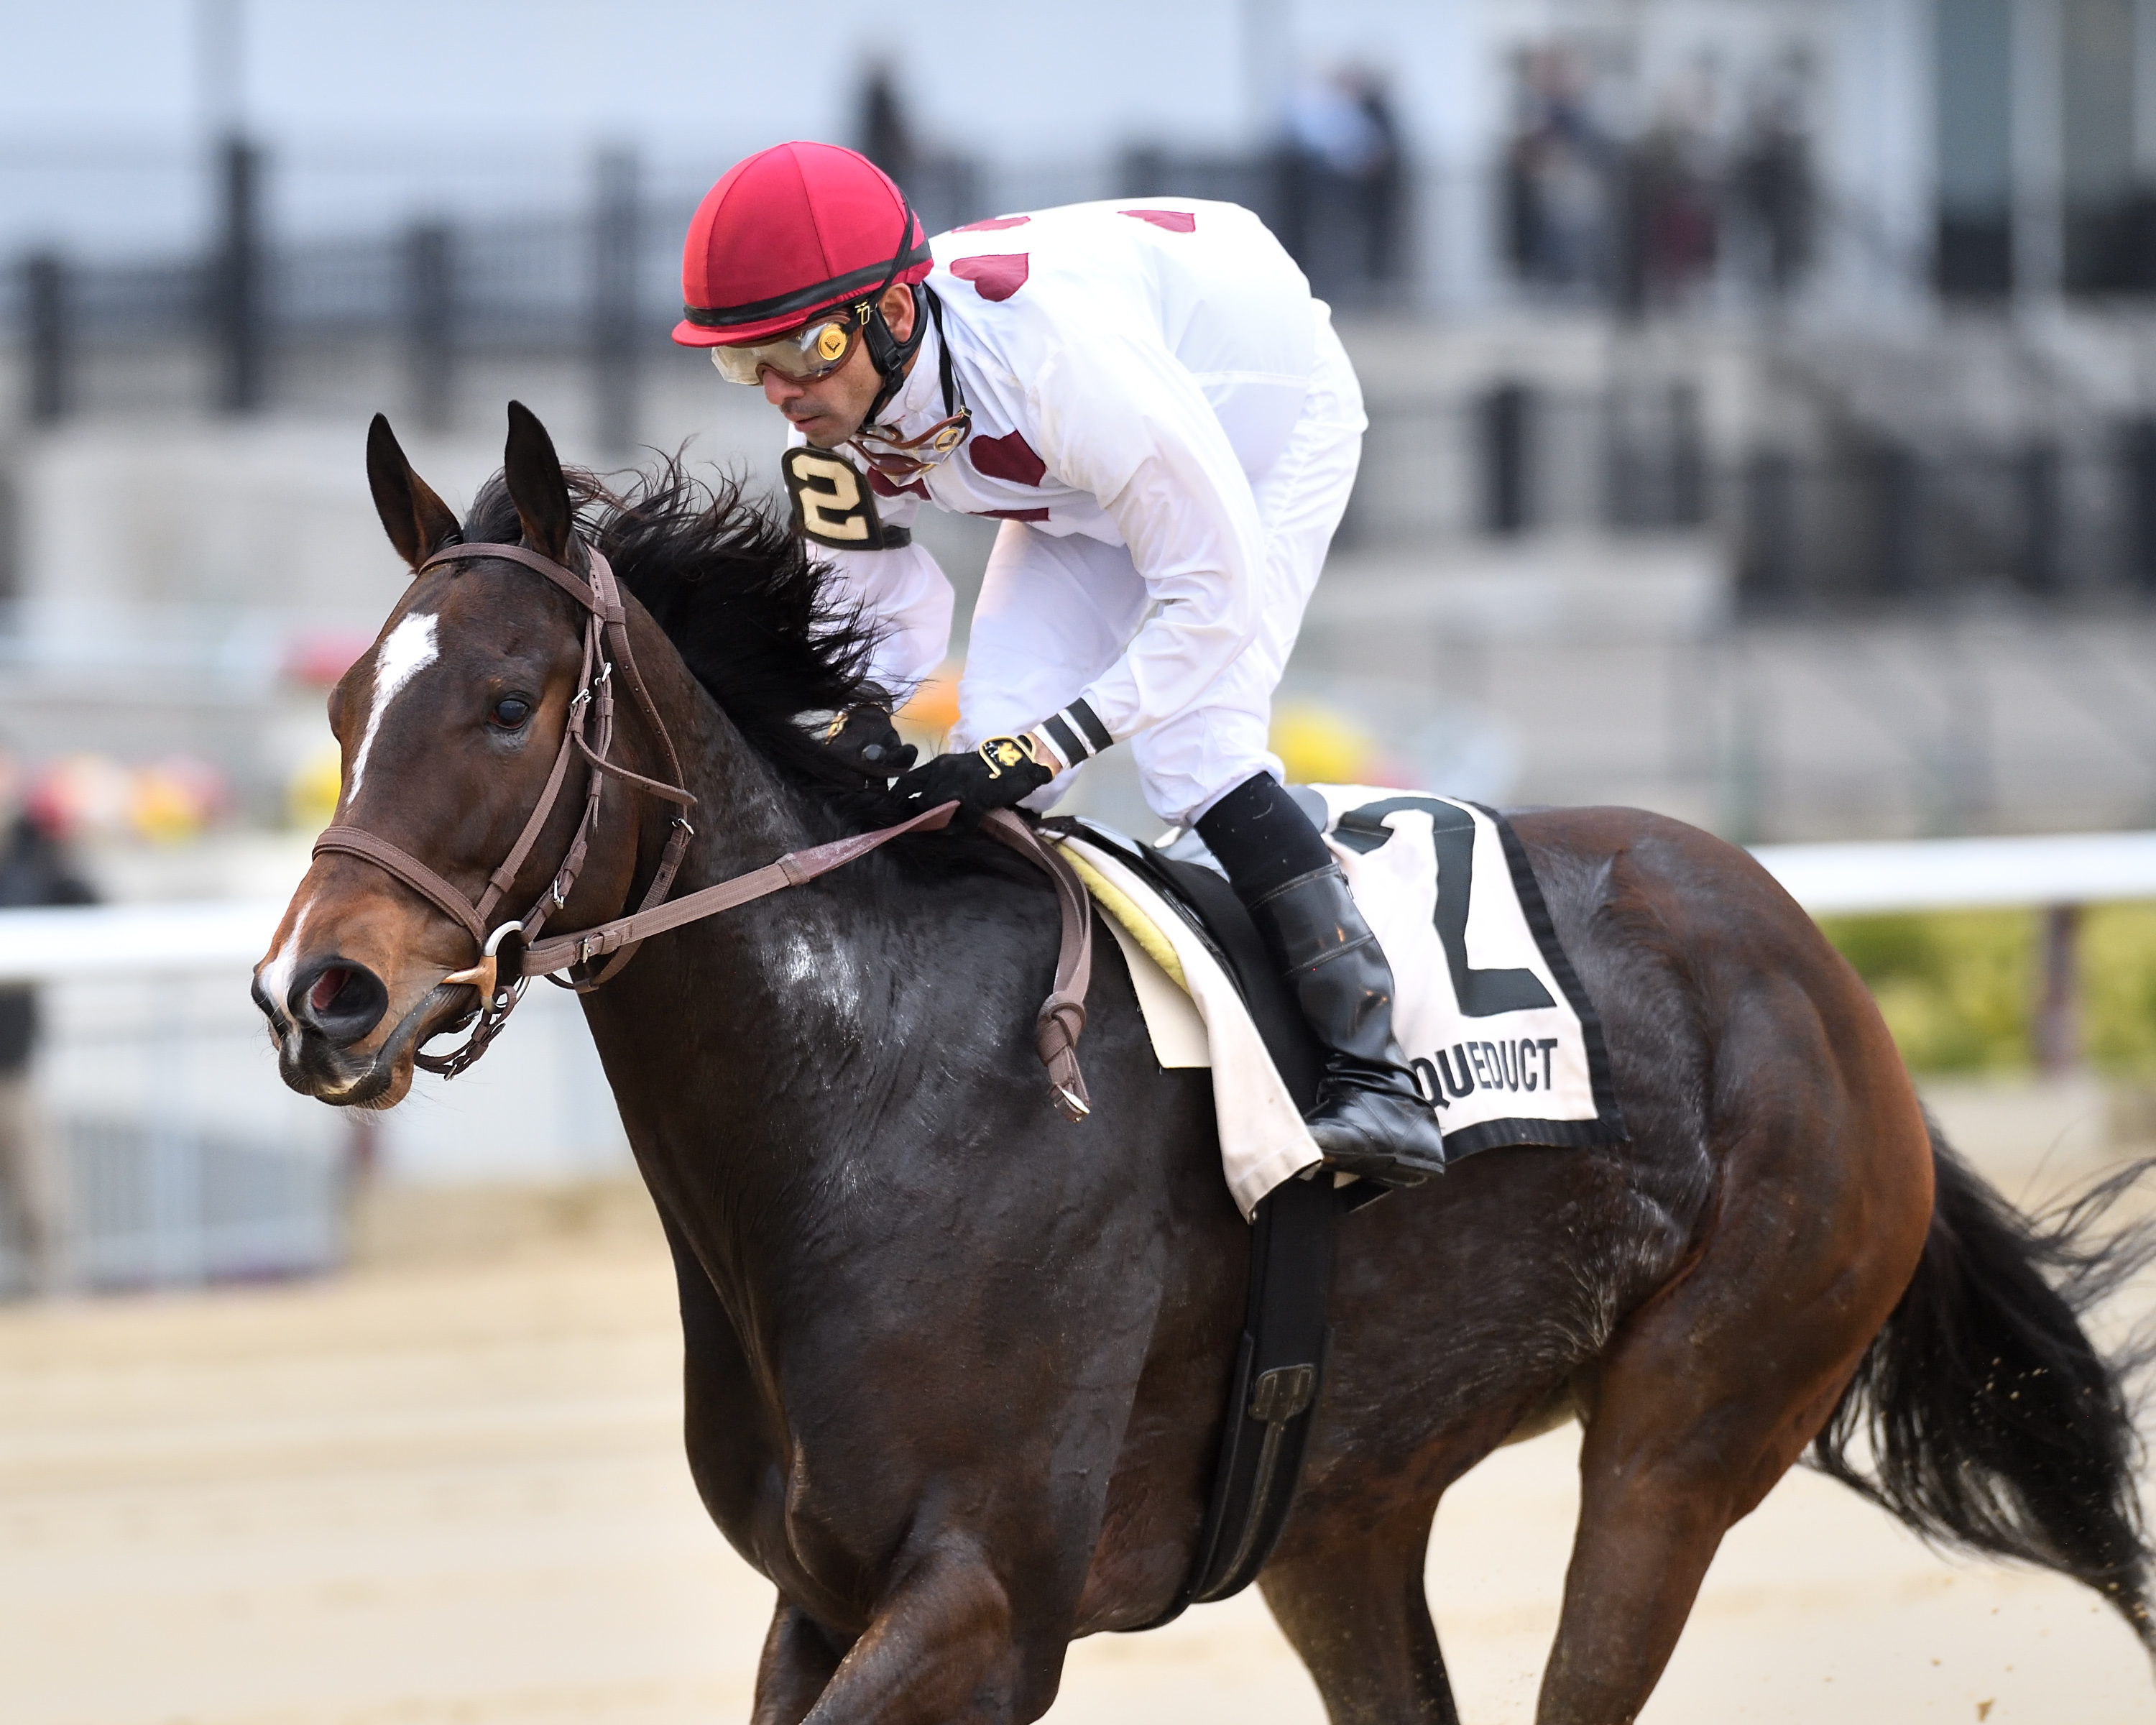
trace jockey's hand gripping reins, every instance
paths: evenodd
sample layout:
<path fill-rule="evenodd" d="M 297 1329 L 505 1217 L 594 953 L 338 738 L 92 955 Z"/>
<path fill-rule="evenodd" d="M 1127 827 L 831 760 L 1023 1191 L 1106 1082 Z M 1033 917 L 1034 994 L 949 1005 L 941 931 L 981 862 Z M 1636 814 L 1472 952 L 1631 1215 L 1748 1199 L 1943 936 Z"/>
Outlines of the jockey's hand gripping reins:
<path fill-rule="evenodd" d="M 634 661 L 619 584 L 604 555 L 579 539 L 590 578 L 521 545 L 457 543 L 439 549 L 417 572 L 457 562 L 501 558 L 525 566 L 566 592 L 587 611 L 578 686 L 547 783 L 521 834 L 475 903 L 427 865 L 393 843 L 356 825 L 332 824 L 318 837 L 312 852 L 352 855 L 388 872 L 465 928 L 480 952 L 477 964 L 444 977 L 443 984 L 474 986 L 480 999 L 475 1013 L 448 1028 L 472 1027 L 468 1040 L 444 1056 L 414 1051 L 415 1064 L 449 1078 L 470 1067 L 498 1035 L 534 974 L 584 993 L 619 974 L 645 938 L 816 878 L 906 834 L 946 827 L 959 805 L 950 802 L 899 824 L 783 856 L 761 869 L 666 902 L 694 830 L 685 814 L 697 799 L 685 787 L 678 752 Z M 635 911 L 575 933 L 539 942 L 547 919 L 567 901 L 587 856 L 606 778 L 678 805 L 656 871 Z M 1069 865 L 1018 818 L 1001 810 L 983 820 L 986 830 L 1049 873 L 1058 895 L 1061 932 L 1055 988 L 1037 1015 L 1036 1040 L 1060 1111 L 1075 1122 L 1090 1110 L 1075 1048 L 1084 1024 L 1091 952 L 1091 905 Z M 490 917 L 524 866 L 562 793 L 572 755 L 582 754 L 588 769 L 583 813 L 548 886 L 525 916 L 490 929 Z M 617 669 L 667 759 L 669 781 L 641 776 L 610 759 L 615 736 L 613 680 Z M 552 973 L 573 966 L 588 973 L 562 981 Z"/>

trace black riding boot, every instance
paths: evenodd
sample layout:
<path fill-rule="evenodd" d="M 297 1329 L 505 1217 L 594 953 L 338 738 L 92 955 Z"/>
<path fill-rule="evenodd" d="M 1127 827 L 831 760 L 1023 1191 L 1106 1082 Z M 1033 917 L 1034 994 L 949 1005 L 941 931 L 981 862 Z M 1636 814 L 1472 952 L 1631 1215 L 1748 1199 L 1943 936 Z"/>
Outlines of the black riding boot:
<path fill-rule="evenodd" d="M 1440 1129 L 1393 1034 L 1394 979 L 1389 963 L 1354 902 L 1341 870 L 1330 865 L 1276 888 L 1249 905 L 1254 919 L 1294 991 L 1303 1014 L 1325 1049 L 1325 1073 L 1307 1122 L 1328 1166 L 1393 1187 L 1414 1187 L 1445 1168 Z"/>

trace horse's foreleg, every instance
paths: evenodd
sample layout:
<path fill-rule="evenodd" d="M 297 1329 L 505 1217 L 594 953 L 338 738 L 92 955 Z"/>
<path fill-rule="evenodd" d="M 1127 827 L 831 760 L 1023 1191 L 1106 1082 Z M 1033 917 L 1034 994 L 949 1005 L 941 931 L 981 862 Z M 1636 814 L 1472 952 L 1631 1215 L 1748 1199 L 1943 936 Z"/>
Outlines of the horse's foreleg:
<path fill-rule="evenodd" d="M 1024 1693 L 1010 1596 L 984 1551 L 972 1539 L 949 1538 L 925 1552 L 907 1569 L 836 1667 L 804 1722 L 806 1725 L 939 1725 L 958 1721 L 1003 1722 L 1035 1718 L 1053 1697 L 1053 1683 L 1036 1703 Z"/>
<path fill-rule="evenodd" d="M 759 1660 L 752 1725 L 800 1725 L 829 1685 L 845 1651 L 803 1611 L 780 1598 Z"/>
<path fill-rule="evenodd" d="M 1458 1717 L 1426 1599 L 1424 1579 L 1424 1558 L 1435 1504 L 1409 1505 L 1378 1521 L 1376 1531 L 1352 1540 L 1290 1551 L 1268 1566 L 1259 1581 L 1267 1605 L 1319 1688 L 1332 1725 L 1458 1725 Z"/>

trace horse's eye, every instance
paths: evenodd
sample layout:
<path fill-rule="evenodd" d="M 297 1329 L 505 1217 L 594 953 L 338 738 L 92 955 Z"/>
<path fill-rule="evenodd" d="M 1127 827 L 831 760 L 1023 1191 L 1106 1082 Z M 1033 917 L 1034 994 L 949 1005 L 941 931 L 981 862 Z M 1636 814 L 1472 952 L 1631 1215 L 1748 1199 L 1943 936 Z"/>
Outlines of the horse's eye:
<path fill-rule="evenodd" d="M 531 704 L 522 696 L 509 696 L 500 699 L 492 708 L 490 716 L 494 724 L 506 730 L 514 730 L 521 727 L 529 717 L 531 711 Z"/>

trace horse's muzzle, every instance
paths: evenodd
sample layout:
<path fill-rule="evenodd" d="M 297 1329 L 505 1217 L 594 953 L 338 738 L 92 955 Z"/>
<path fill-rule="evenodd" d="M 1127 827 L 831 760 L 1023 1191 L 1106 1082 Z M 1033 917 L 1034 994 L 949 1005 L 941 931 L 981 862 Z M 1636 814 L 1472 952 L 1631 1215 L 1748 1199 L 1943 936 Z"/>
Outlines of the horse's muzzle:
<path fill-rule="evenodd" d="M 440 983 L 423 995 L 374 1048 L 363 1050 L 357 1046 L 373 1035 L 389 1007 L 388 988 L 372 970 L 344 957 L 331 956 L 309 962 L 298 973 L 283 1003 L 273 999 L 257 978 L 251 988 L 251 997 L 267 1020 L 278 1049 L 280 1077 L 293 1090 L 339 1106 L 388 1106 L 402 1098 L 411 1083 L 413 1052 L 462 990 Z"/>

